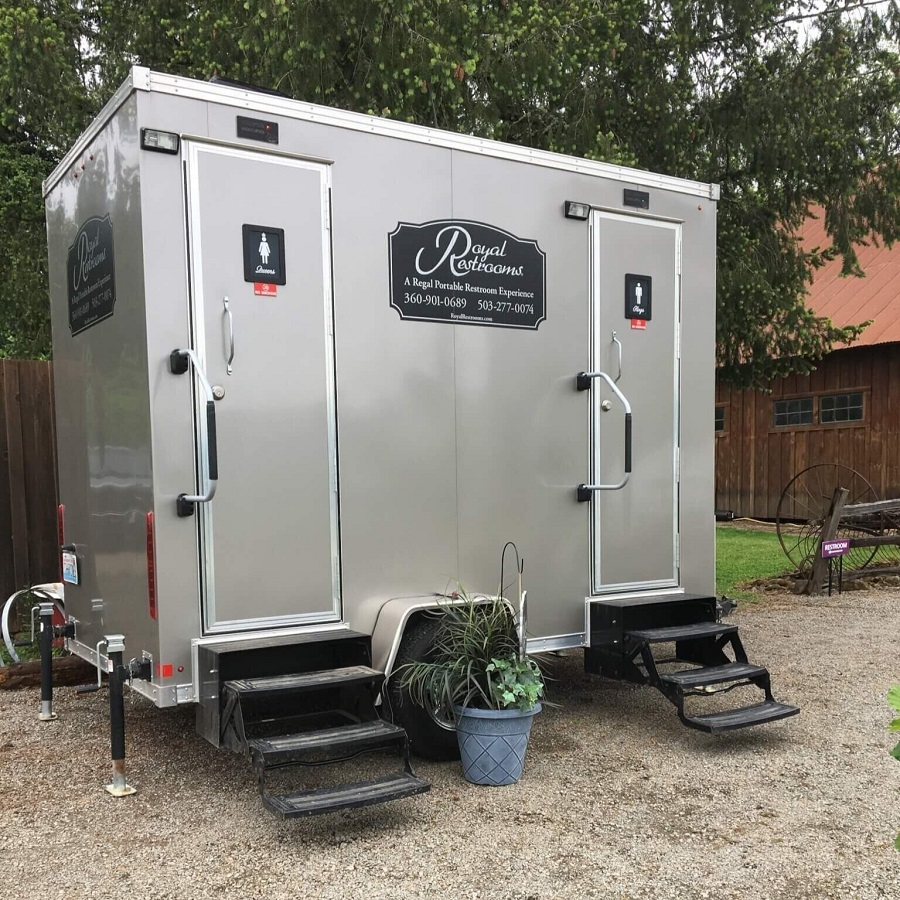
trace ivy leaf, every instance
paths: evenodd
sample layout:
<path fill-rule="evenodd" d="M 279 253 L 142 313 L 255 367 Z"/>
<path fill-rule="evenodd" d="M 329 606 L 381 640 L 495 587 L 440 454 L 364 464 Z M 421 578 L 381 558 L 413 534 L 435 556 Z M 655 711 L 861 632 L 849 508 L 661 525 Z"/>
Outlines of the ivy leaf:
<path fill-rule="evenodd" d="M 898 712 L 900 712 L 900 684 L 891 687 L 887 696 L 888 702 L 892 708 Z"/>

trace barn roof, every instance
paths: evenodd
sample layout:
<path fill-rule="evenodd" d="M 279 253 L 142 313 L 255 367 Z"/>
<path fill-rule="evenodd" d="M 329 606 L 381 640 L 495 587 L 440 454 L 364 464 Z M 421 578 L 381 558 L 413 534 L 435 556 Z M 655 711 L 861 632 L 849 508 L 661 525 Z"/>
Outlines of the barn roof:
<path fill-rule="evenodd" d="M 827 316 L 839 327 L 871 320 L 872 324 L 866 328 L 853 346 L 872 345 L 900 341 L 900 243 L 888 250 L 883 243 L 870 240 L 868 244 L 857 247 L 857 256 L 866 277 L 841 277 L 841 258 L 833 259 L 815 273 L 806 302 L 808 307 L 818 315 Z M 825 231 L 823 211 L 818 210 L 805 223 L 802 234 L 803 246 L 826 248 L 832 243 Z"/>

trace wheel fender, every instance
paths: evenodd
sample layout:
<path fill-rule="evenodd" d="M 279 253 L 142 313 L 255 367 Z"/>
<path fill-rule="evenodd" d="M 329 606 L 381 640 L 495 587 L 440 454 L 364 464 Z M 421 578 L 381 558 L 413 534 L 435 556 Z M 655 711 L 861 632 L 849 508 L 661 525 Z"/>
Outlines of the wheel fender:
<path fill-rule="evenodd" d="M 429 594 L 416 597 L 393 598 L 382 605 L 376 620 L 371 639 L 373 668 L 390 675 L 406 625 L 411 617 L 418 612 L 435 611 L 454 603 L 452 598 L 442 595 Z"/>
<path fill-rule="evenodd" d="M 372 664 L 375 669 L 384 672 L 386 676 L 390 675 L 407 624 L 412 616 L 420 612 L 438 612 L 442 609 L 466 602 L 461 598 L 440 594 L 429 594 L 417 596 L 391 599 L 384 603 L 379 612 L 373 629 L 371 642 L 372 650 Z M 476 599 L 484 598 L 488 595 L 478 593 L 469 595 Z"/>

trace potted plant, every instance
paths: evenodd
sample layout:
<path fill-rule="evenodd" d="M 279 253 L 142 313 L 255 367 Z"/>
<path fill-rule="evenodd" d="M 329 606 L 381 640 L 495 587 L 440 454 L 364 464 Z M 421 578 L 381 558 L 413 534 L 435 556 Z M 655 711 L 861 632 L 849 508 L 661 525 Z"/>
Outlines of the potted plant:
<path fill-rule="evenodd" d="M 534 716 L 540 711 L 544 685 L 538 664 L 524 652 L 524 632 L 508 602 L 501 597 L 470 596 L 461 590 L 451 596 L 441 613 L 429 660 L 405 664 L 396 674 L 402 688 L 416 704 L 454 709 L 464 775 L 468 781 L 479 784 L 504 785 L 516 782 L 521 777 L 528 740 Z"/>

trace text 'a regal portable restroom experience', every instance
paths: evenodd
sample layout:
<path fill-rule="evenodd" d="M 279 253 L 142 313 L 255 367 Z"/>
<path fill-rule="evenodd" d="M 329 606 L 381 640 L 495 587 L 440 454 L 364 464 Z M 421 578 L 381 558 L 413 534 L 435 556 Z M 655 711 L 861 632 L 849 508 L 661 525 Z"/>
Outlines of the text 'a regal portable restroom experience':
<path fill-rule="evenodd" d="M 308 104 L 232 84 L 201 82 L 136 68 L 45 184 L 50 263 L 66 646 L 103 671 L 124 670 L 132 688 L 160 707 L 194 703 L 198 730 L 215 745 L 247 753 L 257 700 L 285 749 L 311 739 L 292 727 L 308 710 L 348 710 L 356 750 L 397 741 L 405 770 L 362 795 L 354 784 L 263 800 L 286 818 L 406 796 L 428 788 L 409 769 L 407 735 L 422 756 L 444 757 L 454 736 L 433 709 L 391 703 L 383 683 L 398 660 L 414 658 L 453 584 L 495 595 L 500 548 L 513 540 L 528 564 L 528 651 L 584 650 L 586 671 L 656 686 L 673 702 L 686 725 L 713 733 L 782 718 L 798 711 L 773 700 L 765 668 L 748 663 L 735 626 L 719 623 L 714 592 L 714 396 L 716 187 Z M 752 706 L 695 715 L 685 711 L 685 697 L 737 684 L 756 686 L 765 696 Z M 681 669 L 658 666 L 653 647 L 673 644 Z"/>

